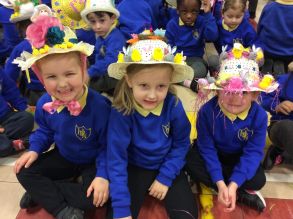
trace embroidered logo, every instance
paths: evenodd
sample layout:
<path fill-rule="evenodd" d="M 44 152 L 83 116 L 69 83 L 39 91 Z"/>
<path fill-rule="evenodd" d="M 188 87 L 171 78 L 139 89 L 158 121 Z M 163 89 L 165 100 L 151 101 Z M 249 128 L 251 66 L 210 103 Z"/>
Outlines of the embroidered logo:
<path fill-rule="evenodd" d="M 163 132 L 166 137 L 168 138 L 169 137 L 170 127 L 170 122 L 168 122 L 167 125 L 162 125 Z"/>
<path fill-rule="evenodd" d="M 89 138 L 91 134 L 91 128 L 88 128 L 88 129 L 84 126 L 79 127 L 79 126 L 76 125 L 75 128 L 75 133 L 76 137 L 80 140 L 85 140 Z"/>
<path fill-rule="evenodd" d="M 196 39 L 200 38 L 199 37 L 199 33 L 197 29 L 193 30 L 193 37 Z"/>
<path fill-rule="evenodd" d="M 101 45 L 100 51 L 99 51 L 101 56 L 103 56 L 104 57 L 106 53 L 104 44 L 102 47 Z"/>
<path fill-rule="evenodd" d="M 253 137 L 253 130 L 250 130 L 247 128 L 243 129 L 240 129 L 238 132 L 238 139 L 242 141 L 247 141 L 252 135 Z"/>

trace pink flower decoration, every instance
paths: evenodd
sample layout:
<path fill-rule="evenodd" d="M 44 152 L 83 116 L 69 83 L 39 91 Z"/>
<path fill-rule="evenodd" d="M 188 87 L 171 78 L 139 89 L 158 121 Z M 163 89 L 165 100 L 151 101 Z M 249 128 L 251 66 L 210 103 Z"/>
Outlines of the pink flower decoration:
<path fill-rule="evenodd" d="M 59 26 L 61 30 L 65 30 L 63 26 L 57 18 L 48 16 L 41 16 L 34 20 L 36 21 L 27 27 L 26 34 L 28 40 L 29 40 L 33 47 L 38 48 L 40 48 L 44 46 L 46 42 L 46 35 L 49 28 L 55 26 Z"/>
<path fill-rule="evenodd" d="M 234 77 L 230 79 L 226 82 L 228 84 L 225 84 L 224 89 L 227 92 L 242 92 L 244 88 L 244 85 L 242 79 L 239 77 Z"/>

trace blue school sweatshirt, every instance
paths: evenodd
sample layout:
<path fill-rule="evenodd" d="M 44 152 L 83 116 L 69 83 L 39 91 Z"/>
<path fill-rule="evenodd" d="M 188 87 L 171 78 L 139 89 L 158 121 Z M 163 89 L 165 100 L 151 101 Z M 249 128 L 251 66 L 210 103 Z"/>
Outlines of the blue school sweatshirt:
<path fill-rule="evenodd" d="M 2 68 L 0 68 L 0 119 L 5 116 L 8 112 L 12 110 L 12 108 L 17 109 L 15 110 L 23 111 L 27 108 L 27 104 L 26 100 L 22 97 L 19 90 L 16 86 L 15 82 L 8 77 L 4 72 Z"/>
<path fill-rule="evenodd" d="M 245 119 L 236 118 L 236 120 L 232 121 L 222 112 L 220 107 L 218 104 L 218 97 L 216 96 L 203 105 L 198 114 L 196 127 L 198 135 L 197 142 L 200 153 L 205 161 L 205 165 L 212 179 L 213 183 L 223 180 L 222 168 L 217 153 L 231 154 L 242 153 L 238 164 L 236 164 L 230 177 L 229 182 L 233 181 L 240 187 L 244 182 L 251 179 L 255 174 L 261 162 L 263 155 L 263 150 L 265 145 L 267 125 L 268 120 L 265 110 L 255 102 L 253 102 Z"/>
<path fill-rule="evenodd" d="M 95 63 L 89 67 L 88 71 L 90 78 L 94 77 L 101 76 L 107 73 L 107 69 L 110 64 L 113 63 L 117 62 L 119 52 L 122 51 L 123 46 L 125 46 L 126 42 L 126 41 L 123 35 L 119 29 L 115 28 L 105 37 L 107 38 L 99 37 L 97 38 L 95 46 Z"/>
<path fill-rule="evenodd" d="M 66 107 L 60 113 L 56 112 L 51 114 L 41 108 L 46 103 L 52 101 L 52 97 L 45 93 L 39 100 L 36 107 L 35 120 L 39 127 L 30 137 L 30 151 L 34 151 L 39 154 L 46 151 L 50 148 L 51 144 L 55 142 L 56 146 L 63 157 L 71 162 L 78 164 L 85 164 L 96 163 L 97 171 L 95 176 L 108 179 L 108 175 L 106 171 L 106 135 L 108 119 L 110 111 L 110 104 L 107 99 L 89 88 L 86 99 L 86 103 L 81 113 L 77 116 L 71 116 Z"/>
<path fill-rule="evenodd" d="M 210 12 L 209 13 L 199 14 L 193 26 L 187 26 L 179 24 L 180 18 L 176 17 L 169 21 L 166 28 L 166 33 L 165 35 L 168 41 L 171 46 L 177 46 L 177 52 L 183 51 L 183 54 L 188 57 L 203 57 L 205 45 L 205 41 L 215 41 L 218 36 L 218 31 L 215 19 Z"/>
<path fill-rule="evenodd" d="M 110 182 L 110 193 L 112 201 L 112 205 L 114 212 L 114 218 L 126 217 L 131 215 L 130 208 L 130 194 L 127 185 L 128 176 L 127 171 L 127 165 L 130 164 L 143 168 L 153 170 L 158 170 L 159 172 L 156 178 L 159 182 L 169 187 L 173 184 L 171 183 L 180 172 L 185 163 L 185 157 L 190 145 L 189 135 L 190 131 L 190 124 L 183 108 L 181 101 L 176 99 L 175 95 L 168 94 L 164 101 L 161 113 L 157 114 L 150 113 L 144 116 L 136 110 L 129 115 L 123 115 L 123 112 L 119 112 L 113 107 L 110 116 L 108 132 L 108 171 Z"/>
<path fill-rule="evenodd" d="M 232 50 L 234 42 L 237 41 L 241 42 L 242 44 L 245 48 L 249 47 L 253 47 L 251 46 L 254 45 L 257 47 L 261 47 L 262 46 L 259 39 L 258 38 L 256 32 L 251 25 L 248 20 L 249 19 L 243 19 L 242 21 L 237 28 L 231 31 L 227 30 L 223 25 L 223 21 L 222 19 L 217 22 L 217 24 L 219 32 L 219 36 L 216 42 L 214 43 L 217 51 L 220 53 L 222 52 L 222 46 L 228 45 L 226 51 Z"/>
<path fill-rule="evenodd" d="M 288 5 L 281 3 L 272 1 L 265 5 L 263 9 L 259 20 L 257 33 L 260 39 L 263 44 L 263 51 L 274 56 L 293 56 L 293 5 Z"/>
<path fill-rule="evenodd" d="M 14 59 L 20 57 L 22 52 L 25 51 L 32 53 L 32 47 L 28 40 L 26 39 L 25 39 L 19 43 L 13 50 L 10 56 L 5 65 L 5 73 L 12 79 L 16 82 L 20 76 L 22 72 L 20 66 L 19 68 L 17 64 L 13 64 Z M 32 83 L 28 83 L 26 76 L 26 83 L 27 89 L 40 91 L 44 91 L 44 87 L 38 79 L 37 77 L 32 70 L 29 70 L 30 78 Z"/>
<path fill-rule="evenodd" d="M 277 81 L 279 83 L 279 87 L 277 91 L 269 93 L 266 93 L 262 92 L 261 97 L 261 104 L 264 108 L 267 111 L 271 113 L 271 121 L 277 121 L 286 119 L 293 120 L 293 112 L 292 112 L 288 115 L 287 115 L 280 113 L 276 113 L 275 109 L 278 104 L 286 100 L 293 102 L 293 73 L 288 73 L 290 74 L 285 74 L 278 76 Z"/>

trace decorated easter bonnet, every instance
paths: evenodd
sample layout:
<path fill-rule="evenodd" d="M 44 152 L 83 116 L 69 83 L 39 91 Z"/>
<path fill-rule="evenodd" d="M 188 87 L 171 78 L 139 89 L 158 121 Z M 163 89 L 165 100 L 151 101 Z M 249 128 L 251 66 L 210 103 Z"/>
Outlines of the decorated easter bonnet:
<path fill-rule="evenodd" d="M 10 18 L 10 22 L 14 23 L 25 20 L 30 19 L 34 12 L 34 7 L 38 5 L 40 1 L 36 0 L 26 0 L 20 1 L 22 0 L 12 0 L 10 1 L 13 6 L 14 12 L 11 16 Z"/>
<path fill-rule="evenodd" d="M 234 43 L 233 47 L 231 51 L 226 52 L 226 47 L 223 48 L 223 52 L 221 53 L 220 58 L 221 65 L 219 73 L 214 83 L 209 84 L 204 87 L 205 89 L 216 90 L 224 90 L 228 92 L 258 91 L 266 92 L 268 93 L 273 91 L 277 89 L 278 83 L 274 80 L 273 76 L 268 74 L 261 76 L 259 69 L 259 64 L 263 59 L 263 54 L 259 48 L 252 47 L 252 49 L 248 48 L 244 48 L 241 43 Z"/>
<path fill-rule="evenodd" d="M 21 55 L 22 56 L 17 58 L 12 62 L 16 64 L 23 70 L 26 70 L 32 67 L 34 71 L 42 83 L 42 79 L 39 77 L 39 73 L 37 68 L 34 64 L 39 60 L 50 54 L 58 54 L 72 52 L 76 51 L 81 53 L 83 55 L 81 57 L 83 62 L 86 63 L 86 56 L 91 55 L 95 47 L 87 43 L 82 42 L 78 42 L 77 38 L 73 31 L 68 27 L 64 27 L 61 23 L 58 18 L 49 16 L 39 16 L 35 22 L 28 26 L 26 34 L 28 39 L 32 46 L 32 53 L 24 51 Z"/>
<path fill-rule="evenodd" d="M 87 23 L 83 20 L 80 14 L 81 11 L 85 8 L 86 0 L 52 0 L 52 8 L 54 11 L 56 15 L 60 20 L 63 25 L 66 26 L 70 27 L 72 29 L 79 29 L 84 28 L 82 29 L 88 28 L 88 27 Z"/>
<path fill-rule="evenodd" d="M 164 41 L 164 37 L 150 33 L 144 34 L 146 31 L 142 34 L 138 35 L 132 34 L 133 38 L 127 42 L 131 44 L 127 48 L 123 47 L 123 54 L 121 51 L 119 54 L 117 63 L 112 63 L 108 68 L 108 72 L 109 76 L 115 78 L 119 80 L 122 79 L 126 72 L 127 67 L 132 64 L 169 64 L 173 66 L 174 70 L 174 75 L 171 82 L 176 83 L 181 82 L 187 79 L 193 80 L 194 74 L 193 69 L 185 63 L 185 57 L 182 52 L 180 53 L 176 53 L 176 47 L 173 48 Z"/>
<path fill-rule="evenodd" d="M 89 0 L 87 1 L 86 2 L 86 6 L 81 12 L 81 16 L 83 19 L 84 20 L 89 23 L 89 21 L 87 18 L 87 16 L 89 13 L 101 11 L 102 12 L 109 12 L 114 14 L 115 16 L 116 14 L 116 18 L 119 18 L 120 14 L 118 10 L 115 7 L 114 1 L 112 0 Z"/>
<path fill-rule="evenodd" d="M 13 6 L 12 1 L 8 0 L 0 0 L 0 4 L 7 8 L 11 8 L 12 10 Z"/>

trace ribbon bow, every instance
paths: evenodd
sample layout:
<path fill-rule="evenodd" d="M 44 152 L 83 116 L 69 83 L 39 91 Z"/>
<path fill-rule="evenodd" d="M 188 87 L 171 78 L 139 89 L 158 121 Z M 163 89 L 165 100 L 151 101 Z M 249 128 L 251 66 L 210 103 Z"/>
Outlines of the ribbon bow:
<path fill-rule="evenodd" d="M 46 111 L 51 114 L 55 113 L 60 106 L 62 106 L 67 107 L 67 108 L 70 113 L 70 115 L 77 116 L 79 115 L 82 110 L 82 108 L 78 101 L 74 100 L 72 100 L 68 102 L 66 102 L 58 100 L 53 100 L 55 101 L 49 102 L 44 104 L 42 108 Z"/>

